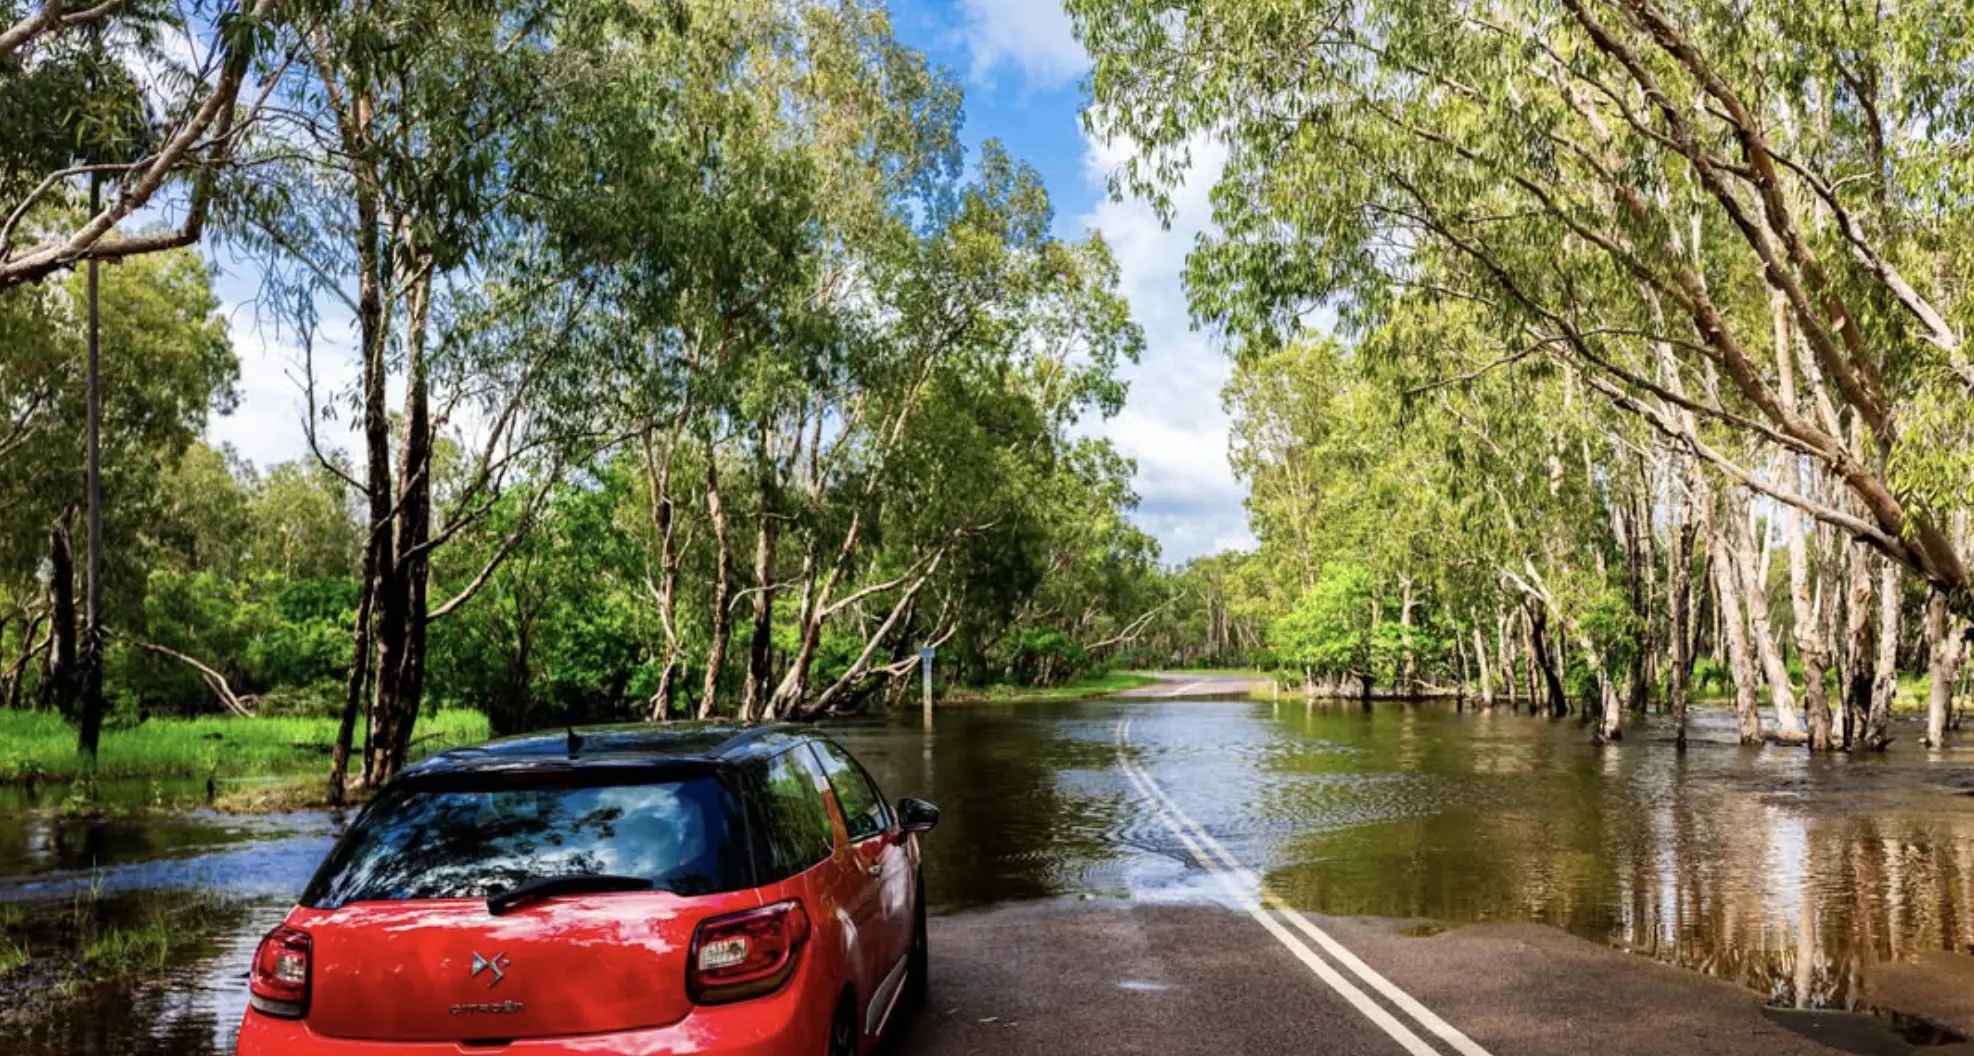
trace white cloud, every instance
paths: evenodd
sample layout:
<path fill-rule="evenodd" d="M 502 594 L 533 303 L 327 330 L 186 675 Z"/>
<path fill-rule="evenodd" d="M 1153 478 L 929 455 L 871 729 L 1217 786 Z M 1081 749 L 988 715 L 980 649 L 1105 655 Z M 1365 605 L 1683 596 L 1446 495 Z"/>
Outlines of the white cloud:
<path fill-rule="evenodd" d="M 1090 59 L 1073 34 L 1070 21 L 1058 0 L 961 0 L 963 26 L 960 37 L 972 58 L 972 79 L 986 83 L 998 66 L 1009 65 L 1020 71 L 1029 86 L 1045 90 L 1067 86 L 1089 68 Z"/>
<path fill-rule="evenodd" d="M 305 357 L 291 329 L 278 328 L 271 319 L 261 318 L 249 269 L 235 267 L 215 284 L 239 359 L 238 406 L 230 415 L 212 417 L 207 428 L 208 443 L 231 445 L 239 454 L 261 468 L 309 456 L 305 428 L 306 398 L 300 382 L 305 375 Z M 315 342 L 314 356 L 319 402 L 351 392 L 359 373 L 354 321 L 344 313 L 324 320 Z M 326 451 L 359 451 L 358 419 L 348 411 L 346 401 L 337 411 L 337 420 L 322 422 L 319 436 Z"/>
<path fill-rule="evenodd" d="M 1225 162 L 1225 149 L 1203 140 L 1191 148 L 1195 165 L 1186 183 L 1173 196 L 1170 226 L 1145 202 L 1103 200 L 1080 218 L 1083 226 L 1102 232 L 1119 262 L 1121 287 L 1146 335 L 1146 347 L 1141 363 L 1125 373 L 1130 383 L 1129 407 L 1113 420 L 1091 425 L 1092 434 L 1107 437 L 1139 465 L 1135 484 L 1142 499 L 1137 522 L 1160 539 L 1165 560 L 1174 563 L 1236 547 L 1253 546 L 1243 505 L 1247 490 L 1235 479 L 1227 458 L 1230 423 L 1219 397 L 1232 366 L 1205 335 L 1192 329 L 1182 279 L 1185 258 L 1211 222 L 1210 192 Z M 1128 155 L 1126 146 L 1092 141 L 1086 149 L 1085 173 L 1088 183 L 1099 188 Z"/>

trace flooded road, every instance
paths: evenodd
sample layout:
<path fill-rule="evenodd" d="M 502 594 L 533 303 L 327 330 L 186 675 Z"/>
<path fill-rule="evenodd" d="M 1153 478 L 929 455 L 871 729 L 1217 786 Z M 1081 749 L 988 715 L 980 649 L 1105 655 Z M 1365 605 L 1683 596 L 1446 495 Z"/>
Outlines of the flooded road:
<path fill-rule="evenodd" d="M 1415 920 L 1421 933 L 1478 921 L 1535 922 L 1734 982 L 1785 1008 L 1884 1005 L 1872 979 L 1925 957 L 1929 971 L 1974 974 L 1974 752 L 1929 757 L 1908 730 L 1884 757 L 1817 759 L 1799 751 L 1736 747 L 1730 714 L 1701 710 L 1689 752 L 1673 753 L 1655 719 L 1640 720 L 1620 748 L 1596 749 L 1577 725 L 1507 712 L 1461 713 L 1442 703 L 1321 704 L 1141 699 L 1041 705 L 983 705 L 941 710 L 931 736 L 906 719 L 832 727 L 893 795 L 925 794 L 943 807 L 944 820 L 927 845 L 927 887 L 936 913 L 1021 903 L 1192 903 L 1226 897 L 1147 806 L 1119 763 L 1126 757 L 1284 901 L 1313 914 Z M 242 819 L 200 814 L 104 822 L 72 821 L 45 807 L 0 817 L 0 912 L 57 914 L 90 891 L 113 913 L 142 914 L 150 902 L 218 891 L 226 900 L 174 954 L 163 983 L 77 994 L 70 1010 L 0 1010 L 0 1054 L 225 1053 L 244 1004 L 244 967 L 254 939 L 284 912 L 340 824 L 324 814 Z"/>

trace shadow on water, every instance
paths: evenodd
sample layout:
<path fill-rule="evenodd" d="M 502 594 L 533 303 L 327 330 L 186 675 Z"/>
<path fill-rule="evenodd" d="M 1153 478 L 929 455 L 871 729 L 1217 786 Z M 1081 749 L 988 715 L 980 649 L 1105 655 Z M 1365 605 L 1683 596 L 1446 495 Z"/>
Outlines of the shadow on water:
<path fill-rule="evenodd" d="M 1974 976 L 1974 784 L 1974 755 L 1928 757 L 1908 735 L 1885 757 L 1815 759 L 1800 751 L 1736 747 L 1728 715 L 1699 712 L 1691 750 L 1675 754 L 1656 720 L 1639 720 L 1620 748 L 1596 749 L 1577 725 L 1506 712 L 1458 713 L 1448 704 L 1323 704 L 1138 700 L 1039 705 L 976 705 L 942 710 L 929 737 L 911 715 L 831 726 L 893 795 L 924 794 L 943 807 L 943 823 L 927 844 L 926 884 L 936 911 L 1040 899 L 1214 900 L 1218 892 L 1118 770 L 1118 722 L 1131 718 L 1129 752 L 1188 812 L 1286 899 L 1312 912 L 1420 920 L 1419 933 L 1475 921 L 1536 921 L 1748 986 L 1765 995 L 1790 1026 L 1825 1040 L 1855 1027 L 1890 1053 L 1947 1040 L 1916 1020 L 1841 1015 L 1896 1004 L 1872 980 L 1919 957 L 1949 958 L 1949 979 Z M 32 1026 L 0 1030 L 0 1056 L 131 1053 L 200 1055 L 230 1052 L 251 946 L 304 884 L 340 824 L 324 814 L 238 819 L 209 813 L 76 819 L 45 805 L 0 811 L 0 910 L 54 914 L 85 885 L 116 901 L 224 891 L 235 910 L 210 916 L 158 973 L 74 995 Z"/>

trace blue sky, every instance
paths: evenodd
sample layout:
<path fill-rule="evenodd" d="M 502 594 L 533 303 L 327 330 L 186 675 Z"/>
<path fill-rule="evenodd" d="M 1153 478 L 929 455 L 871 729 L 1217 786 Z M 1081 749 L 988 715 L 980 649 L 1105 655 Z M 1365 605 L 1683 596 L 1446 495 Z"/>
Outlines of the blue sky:
<path fill-rule="evenodd" d="M 1108 437 L 1138 465 L 1136 485 L 1142 501 L 1135 520 L 1160 541 L 1165 561 L 1172 564 L 1232 547 L 1252 545 L 1241 500 L 1246 496 L 1227 465 L 1227 421 L 1218 397 L 1230 364 L 1208 339 L 1190 328 L 1179 277 L 1185 256 L 1210 215 L 1206 192 L 1218 167 L 1211 146 L 1196 148 L 1200 172 L 1175 198 L 1176 210 L 1169 230 L 1144 203 L 1110 201 L 1104 182 L 1129 148 L 1089 140 L 1080 123 L 1088 61 L 1056 0 L 891 0 L 897 35 L 961 77 L 966 91 L 966 139 L 971 147 L 994 138 L 1042 172 L 1054 202 L 1058 235 L 1075 238 L 1092 229 L 1103 233 L 1120 261 L 1123 287 L 1148 341 L 1143 361 L 1127 373 L 1132 389 L 1126 410 L 1110 421 L 1084 423 L 1087 433 Z M 210 426 L 211 435 L 262 465 L 304 454 L 296 348 L 258 323 L 252 304 L 256 282 L 249 269 L 222 260 L 221 297 L 227 302 L 242 360 L 241 408 Z M 354 375 L 346 340 L 318 343 L 318 368 L 332 377 Z"/>

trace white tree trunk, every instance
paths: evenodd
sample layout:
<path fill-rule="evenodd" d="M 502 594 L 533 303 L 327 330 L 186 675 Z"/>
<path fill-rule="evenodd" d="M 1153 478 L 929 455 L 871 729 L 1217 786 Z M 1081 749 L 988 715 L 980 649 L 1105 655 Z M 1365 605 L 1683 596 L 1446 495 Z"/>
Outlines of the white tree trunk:
<path fill-rule="evenodd" d="M 1929 747 L 1940 748 L 1945 746 L 1948 718 L 1957 676 L 1959 649 L 1958 637 L 1950 632 L 1958 629 L 1949 617 L 1946 594 L 1937 588 L 1929 593 L 1925 616 L 1925 632 L 1929 650 L 1929 686 L 1925 741 Z"/>
<path fill-rule="evenodd" d="M 1726 643 L 1735 691 L 1740 744 L 1761 744 L 1763 739 L 1758 697 L 1759 678 L 1747 630 L 1747 621 L 1740 590 L 1741 579 L 1731 544 L 1725 537 L 1731 529 L 1724 531 L 1716 527 L 1713 543 L 1714 558 L 1712 564 L 1719 602 L 1717 612 L 1723 638 Z"/>
<path fill-rule="evenodd" d="M 1879 622 L 1875 678 L 1869 712 L 1866 719 L 1863 743 L 1867 749 L 1881 749 L 1890 743 L 1889 724 L 1891 710 L 1897 687 L 1897 649 L 1900 631 L 1901 603 L 1900 567 L 1889 560 L 1880 559 Z"/>
<path fill-rule="evenodd" d="M 1807 740 L 1798 716 L 1792 682 L 1772 628 L 1762 554 L 1767 548 L 1757 546 L 1750 523 L 1751 511 L 1746 515 L 1732 518 L 1735 533 L 1734 562 L 1739 571 L 1752 642 L 1769 688 L 1776 721 L 1774 738 L 1781 743 L 1800 744 Z"/>

